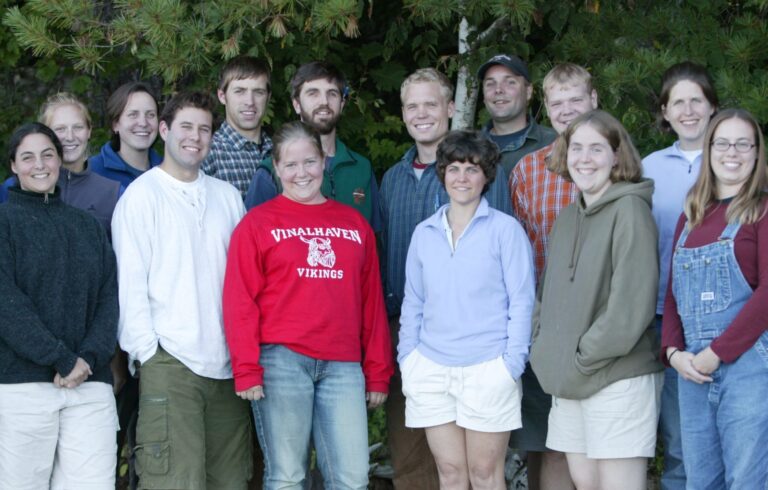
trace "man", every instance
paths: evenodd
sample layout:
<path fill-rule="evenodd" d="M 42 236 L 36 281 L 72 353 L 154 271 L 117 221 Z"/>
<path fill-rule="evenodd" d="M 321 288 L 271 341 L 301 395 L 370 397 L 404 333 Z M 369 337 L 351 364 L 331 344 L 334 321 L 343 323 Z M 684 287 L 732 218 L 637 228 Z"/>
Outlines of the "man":
<path fill-rule="evenodd" d="M 578 193 L 576 186 L 547 169 L 547 161 L 556 143 L 551 143 L 527 155 L 513 169 L 509 184 L 515 215 L 524 227 L 533 246 L 536 275 L 538 281 L 543 270 L 547 252 L 547 240 L 552 226 L 560 210 L 574 201 Z M 573 489 L 564 454 L 550 451 L 545 446 L 548 416 L 551 405 L 551 397 L 543 392 L 529 364 L 523 376 L 523 395 L 522 406 L 523 428 L 513 432 L 509 446 L 527 451 L 529 489 Z M 545 107 L 551 123 L 557 134 L 561 134 L 576 117 L 597 108 L 597 94 L 592 86 L 590 74 L 582 67 L 569 63 L 556 65 L 544 78 L 543 87 Z"/>
<path fill-rule="evenodd" d="M 121 198 L 115 211 L 112 228 L 119 273 L 120 322 L 118 335 L 121 347 L 128 353 L 130 370 L 140 376 L 140 397 L 136 457 L 141 489 L 161 489 L 246 488 L 250 464 L 250 417 L 248 404 L 235 395 L 228 349 L 224 337 L 221 316 L 221 301 L 227 249 L 230 234 L 245 212 L 241 197 L 233 186 L 201 173 L 201 165 L 210 148 L 214 102 L 209 96 L 197 92 L 174 96 L 164 108 L 159 128 L 165 147 L 163 162 L 136 179 Z"/>
<path fill-rule="evenodd" d="M 444 75 L 431 68 L 417 70 L 401 84 L 401 96 L 403 120 L 409 134 L 416 144 L 406 152 L 402 159 L 389 169 L 383 177 L 381 192 L 381 206 L 383 222 L 382 245 L 382 261 L 385 265 L 385 293 L 394 347 L 398 344 L 399 316 L 404 294 L 406 257 L 412 234 L 417 224 L 436 212 L 441 205 L 448 202 L 448 197 L 435 172 L 435 166 L 437 147 L 449 130 L 449 120 L 454 115 L 453 86 Z M 423 430 L 406 429 L 404 423 L 405 401 L 403 396 L 400 373 L 397 369 L 391 383 L 390 396 L 387 402 L 387 424 L 394 471 L 394 484 L 396 489 L 437 489 L 439 485 L 436 468 Z M 497 176 L 486 195 L 491 206 L 510 214 L 511 210 L 506 184 L 506 174 L 498 167 Z"/>
<path fill-rule="evenodd" d="M 314 61 L 300 66 L 291 81 L 291 94 L 293 107 L 300 119 L 312 127 L 320 134 L 322 147 L 326 158 L 322 194 L 353 207 L 362 213 L 376 232 L 380 231 L 381 227 L 378 200 L 378 189 L 370 161 L 347 147 L 337 136 L 336 130 L 348 93 L 347 83 L 342 73 L 334 66 L 326 62 Z M 271 158 L 264 162 L 264 168 L 269 169 L 270 173 L 260 171 L 255 174 L 246 198 L 246 207 L 250 208 L 275 196 L 278 192 L 277 185 L 271 174 Z"/>
<path fill-rule="evenodd" d="M 249 56 L 238 56 L 227 63 L 221 73 L 217 93 L 219 101 L 225 106 L 226 120 L 215 133 L 209 154 L 202 166 L 205 173 L 234 185 L 244 198 L 255 171 L 263 159 L 271 155 L 272 141 L 262 128 L 262 123 L 271 94 L 270 69 L 264 62 Z"/>
<path fill-rule="evenodd" d="M 483 100 L 491 119 L 483 129 L 484 133 L 497 144 L 502 153 L 502 165 L 508 175 L 523 156 L 544 146 L 549 145 L 557 136 L 552 129 L 537 124 L 533 117 L 529 115 L 528 106 L 532 96 L 533 88 L 527 66 L 519 57 L 501 54 L 493 57 L 480 67 L 477 78 L 481 81 Z"/>

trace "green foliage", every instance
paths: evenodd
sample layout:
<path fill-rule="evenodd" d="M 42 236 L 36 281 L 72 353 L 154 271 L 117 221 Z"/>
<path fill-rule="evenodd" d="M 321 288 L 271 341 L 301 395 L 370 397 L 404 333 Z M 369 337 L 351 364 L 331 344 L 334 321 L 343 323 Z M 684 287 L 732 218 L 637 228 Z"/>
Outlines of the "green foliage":
<path fill-rule="evenodd" d="M 349 79 L 352 94 L 346 105 L 339 132 L 351 147 L 369 156 L 380 174 L 411 144 L 400 120 L 399 84 L 415 68 L 434 65 L 454 77 L 461 66 L 468 66 L 471 74 L 487 58 L 499 52 L 515 53 L 527 60 L 535 85 L 532 114 L 543 117 L 540 81 L 553 64 L 564 61 L 580 63 L 592 72 L 602 107 L 622 119 L 643 155 L 672 141 L 656 127 L 656 99 L 665 67 L 688 58 L 706 65 L 712 71 L 723 106 L 741 105 L 754 112 L 760 121 L 768 121 L 768 0 L 678 0 L 670 3 L 651 0 L 567 0 L 556 2 L 541 0 L 320 0 L 310 2 L 299 0 L 115 0 L 107 3 L 88 0 L 32 0 L 17 2 L 0 0 L 6 31 L 0 33 L 0 68 L 6 82 L 2 90 L 9 105 L 0 124 L 3 140 L 19 121 L 31 118 L 42 98 L 51 90 L 69 89 L 88 100 L 97 122 L 103 124 L 103 106 L 108 93 L 128 78 L 148 78 L 167 95 L 181 88 L 214 89 L 220 63 L 244 52 L 267 59 L 273 68 L 273 97 L 265 122 L 272 128 L 295 117 L 286 86 L 299 64 L 314 59 L 326 59 L 338 65 Z M 457 53 L 457 26 L 464 15 L 474 28 L 468 40 L 471 48 L 465 56 Z"/>

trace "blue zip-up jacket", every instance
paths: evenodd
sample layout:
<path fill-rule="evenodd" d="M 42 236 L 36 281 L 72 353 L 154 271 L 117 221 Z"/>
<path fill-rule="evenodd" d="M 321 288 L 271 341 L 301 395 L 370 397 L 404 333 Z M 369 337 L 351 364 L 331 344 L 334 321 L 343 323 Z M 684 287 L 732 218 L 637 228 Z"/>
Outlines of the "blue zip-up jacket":
<path fill-rule="evenodd" d="M 693 162 L 689 162 L 679 148 L 679 141 L 671 146 L 653 153 L 644 158 L 642 162 L 644 177 L 652 179 L 654 184 L 652 213 L 658 230 L 659 284 L 657 299 L 656 313 L 662 315 L 667 288 L 674 244 L 674 236 L 677 223 L 683 211 L 685 199 L 689 190 L 693 185 L 698 176 L 701 164 L 701 154 Z"/>
<path fill-rule="evenodd" d="M 513 379 L 518 379 L 524 371 L 529 349 L 532 310 L 535 296 L 535 278 L 531 246 L 524 230 L 514 218 L 491 208 L 483 197 L 474 216 L 452 249 L 446 230 L 447 222 L 443 217 L 450 205 L 443 206 L 431 217 L 418 225 L 413 235 L 407 257 L 405 294 L 400 319 L 398 362 L 402 361 L 416 348 L 422 355 L 443 366 L 470 366 L 502 356 L 506 367 Z"/>
<path fill-rule="evenodd" d="M 106 142 L 101 148 L 100 153 L 89 158 L 88 165 L 92 172 L 113 180 L 120 182 L 121 186 L 125 188 L 144 172 L 129 165 L 112 147 L 110 142 Z M 149 168 L 152 168 L 162 163 L 163 157 L 150 148 L 149 153 Z"/>
<path fill-rule="evenodd" d="M 384 279 L 385 296 L 389 317 L 399 314 L 404 295 L 406 257 L 412 234 L 418 224 L 432 215 L 444 204 L 448 203 L 449 199 L 444 187 L 438 180 L 434 165 L 429 165 L 418 179 L 411 165 L 418 151 L 414 145 L 405 154 L 401 160 L 387 170 L 382 180 L 380 191 L 380 201 L 383 224 L 381 261 Z M 496 177 L 484 196 L 492 207 L 512 216 L 511 201 L 508 190 L 506 173 L 499 165 Z"/>

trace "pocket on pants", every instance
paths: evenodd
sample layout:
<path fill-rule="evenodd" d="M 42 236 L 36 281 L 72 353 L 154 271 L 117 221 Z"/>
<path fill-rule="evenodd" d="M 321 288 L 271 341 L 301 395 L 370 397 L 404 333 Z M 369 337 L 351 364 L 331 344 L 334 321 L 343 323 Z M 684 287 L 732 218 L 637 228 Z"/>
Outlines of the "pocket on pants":
<path fill-rule="evenodd" d="M 153 475 L 166 475 L 170 469 L 170 445 L 168 439 L 168 401 L 167 397 L 152 395 L 143 395 L 140 400 L 140 409 L 137 427 L 137 440 L 138 444 L 135 449 L 137 466 L 137 471 L 140 477 L 144 472 Z"/>

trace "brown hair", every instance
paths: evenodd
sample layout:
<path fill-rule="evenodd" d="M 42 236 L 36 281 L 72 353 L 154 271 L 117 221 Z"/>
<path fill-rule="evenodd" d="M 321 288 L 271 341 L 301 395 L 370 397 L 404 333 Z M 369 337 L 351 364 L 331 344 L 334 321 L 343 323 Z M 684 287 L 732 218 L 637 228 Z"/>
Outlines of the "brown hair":
<path fill-rule="evenodd" d="M 689 61 L 685 61 L 671 66 L 665 72 L 662 77 L 662 86 L 660 95 L 658 101 L 658 121 L 662 130 L 668 132 L 672 131 L 671 124 L 662 116 L 663 108 L 668 104 L 672 88 L 679 82 L 686 80 L 697 84 L 701 89 L 703 94 L 715 111 L 717 111 L 719 104 L 717 94 L 712 80 L 706 69 L 702 66 Z"/>
<path fill-rule="evenodd" d="M 277 132 L 272 136 L 273 148 L 272 155 L 274 166 L 278 164 L 282 157 L 282 150 L 284 146 L 298 139 L 307 139 L 311 141 L 319 153 L 322 157 L 324 154 L 319 134 L 309 125 L 301 121 L 294 121 L 283 124 Z"/>
<path fill-rule="evenodd" d="M 267 81 L 267 91 L 271 93 L 271 74 L 269 66 L 264 62 L 254 57 L 245 55 L 241 55 L 229 60 L 222 70 L 219 80 L 218 89 L 226 93 L 229 83 L 235 80 L 240 80 L 265 76 Z"/>
<path fill-rule="evenodd" d="M 147 83 L 140 81 L 136 81 L 126 83 L 122 85 L 112 93 L 107 101 L 106 110 L 106 114 L 109 120 L 110 128 L 119 120 L 126 106 L 131 95 L 135 93 L 143 92 L 150 95 L 159 111 L 159 106 L 157 98 L 151 88 Z M 119 134 L 112 130 L 111 141 L 112 148 L 117 153 L 120 149 L 120 139 Z"/>
<path fill-rule="evenodd" d="M 483 189 L 483 194 L 487 191 L 490 185 L 495 179 L 501 155 L 496 145 L 478 131 L 455 130 L 449 132 L 437 148 L 437 160 L 435 169 L 439 180 L 444 187 L 446 169 L 452 162 L 464 162 L 476 165 L 481 169 L 487 181 Z"/>
<path fill-rule="evenodd" d="M 568 171 L 567 158 L 567 153 L 571 138 L 577 129 L 583 125 L 588 125 L 594 129 L 607 140 L 616 156 L 616 164 L 612 168 L 610 174 L 610 182 L 639 182 L 642 177 L 642 168 L 640 156 L 625 128 L 618 120 L 608 113 L 598 109 L 583 114 L 576 118 L 557 139 L 547 167 L 571 183 L 572 181 Z"/>
<path fill-rule="evenodd" d="M 684 207 L 689 229 L 701 224 L 704 218 L 707 207 L 713 202 L 719 199 L 716 192 L 716 184 L 717 180 L 712 169 L 711 160 L 711 147 L 716 129 L 724 120 L 737 119 L 747 122 L 752 128 L 756 147 L 756 161 L 751 175 L 727 207 L 726 218 L 729 223 L 734 222 L 745 224 L 756 223 L 766 212 L 766 207 L 763 201 L 768 185 L 768 178 L 766 172 L 765 142 L 759 124 L 752 114 L 743 109 L 734 108 L 724 110 L 718 113 L 712 118 L 705 134 L 702 158 L 702 166 L 697 179 L 687 196 Z"/>

